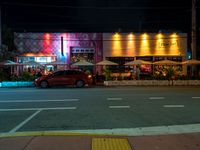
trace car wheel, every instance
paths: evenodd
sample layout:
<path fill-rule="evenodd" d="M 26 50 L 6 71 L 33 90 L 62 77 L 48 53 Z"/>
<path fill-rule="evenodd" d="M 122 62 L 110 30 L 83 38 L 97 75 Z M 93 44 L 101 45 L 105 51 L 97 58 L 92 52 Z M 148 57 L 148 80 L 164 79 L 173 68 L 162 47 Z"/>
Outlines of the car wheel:
<path fill-rule="evenodd" d="M 47 88 L 48 86 L 48 82 L 46 81 L 41 81 L 40 86 L 42 88 Z"/>
<path fill-rule="evenodd" d="M 85 81 L 79 80 L 76 82 L 76 87 L 80 88 L 83 87 L 85 83 L 83 82 Z"/>

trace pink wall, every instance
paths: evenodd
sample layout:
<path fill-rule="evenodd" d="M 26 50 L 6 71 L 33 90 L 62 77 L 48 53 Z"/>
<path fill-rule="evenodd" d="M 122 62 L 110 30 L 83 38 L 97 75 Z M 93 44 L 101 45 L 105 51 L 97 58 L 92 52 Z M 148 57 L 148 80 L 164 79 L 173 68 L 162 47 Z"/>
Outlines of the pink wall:
<path fill-rule="evenodd" d="M 70 51 L 71 47 L 90 48 L 94 48 L 95 50 L 94 59 L 94 63 L 101 61 L 103 57 L 103 44 L 102 37 L 103 39 L 102 33 L 33 33 L 29 32 L 31 33 L 15 33 L 14 36 L 14 41 L 17 48 L 21 53 L 22 55 L 26 53 L 42 54 L 47 55 L 56 55 L 58 60 L 62 60 L 69 64 L 70 62 Z M 61 37 L 63 37 L 63 57 L 61 54 Z"/>

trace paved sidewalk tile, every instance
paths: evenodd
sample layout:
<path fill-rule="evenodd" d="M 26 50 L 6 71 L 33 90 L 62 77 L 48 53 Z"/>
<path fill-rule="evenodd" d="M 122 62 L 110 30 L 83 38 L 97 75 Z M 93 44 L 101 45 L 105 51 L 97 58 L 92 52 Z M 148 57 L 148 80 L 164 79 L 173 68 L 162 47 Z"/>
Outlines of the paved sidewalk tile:
<path fill-rule="evenodd" d="M 34 137 L 11 137 L 7 138 L 0 138 L 0 150 L 24 150 L 24 149 L 29 143 L 32 139 Z"/>
<path fill-rule="evenodd" d="M 137 150 L 200 150 L 200 134 L 182 134 L 178 135 L 169 135 L 151 136 L 132 137 L 129 137 L 129 141 L 134 149 Z"/>
<path fill-rule="evenodd" d="M 90 150 L 91 148 L 91 139 L 90 137 L 86 137 L 68 136 L 40 136 L 42 137 L 37 137 L 33 139 L 29 145 L 27 146 L 25 150 Z"/>

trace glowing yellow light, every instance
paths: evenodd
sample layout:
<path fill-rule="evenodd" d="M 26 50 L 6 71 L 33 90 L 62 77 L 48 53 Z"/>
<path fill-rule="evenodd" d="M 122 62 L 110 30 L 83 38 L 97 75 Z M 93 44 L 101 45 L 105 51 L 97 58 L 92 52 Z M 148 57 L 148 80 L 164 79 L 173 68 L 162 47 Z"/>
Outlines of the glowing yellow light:
<path fill-rule="evenodd" d="M 148 36 L 145 32 L 142 36 L 141 44 L 140 49 L 140 55 L 150 55 L 150 51 L 149 42 L 147 39 L 148 39 Z"/>
<path fill-rule="evenodd" d="M 134 37 L 133 33 L 130 33 L 128 36 L 129 40 L 132 40 Z"/>
<path fill-rule="evenodd" d="M 147 40 L 148 35 L 145 33 L 142 35 L 143 40 Z"/>
<path fill-rule="evenodd" d="M 121 46 L 122 48 L 121 43 L 121 35 L 119 33 L 115 33 L 113 37 L 112 38 L 112 42 L 113 40 L 112 45 L 112 55 L 115 56 L 121 56 L 121 48 L 122 50 Z"/>
<path fill-rule="evenodd" d="M 178 40 L 179 38 L 177 34 L 175 33 L 173 33 L 170 37 L 170 54 L 179 54 L 180 53 L 179 50 Z"/>
<path fill-rule="evenodd" d="M 128 55 L 131 56 L 135 55 L 135 37 L 133 33 L 130 33 L 127 37 L 128 41 L 126 47 L 127 47 L 126 50 Z"/>
<path fill-rule="evenodd" d="M 118 38 L 120 36 L 119 33 L 116 32 L 114 35 L 115 38 Z"/>
<path fill-rule="evenodd" d="M 173 38 L 177 38 L 178 37 L 177 33 L 174 33 L 170 36 Z"/>
<path fill-rule="evenodd" d="M 157 55 L 165 55 L 166 53 L 166 52 L 165 49 L 166 51 L 164 44 L 165 46 L 166 41 L 164 39 L 164 35 L 160 33 L 156 35 L 156 48 L 154 54 Z"/>
<path fill-rule="evenodd" d="M 163 34 L 159 33 L 159 35 L 158 33 L 156 37 L 159 39 L 163 38 Z"/>

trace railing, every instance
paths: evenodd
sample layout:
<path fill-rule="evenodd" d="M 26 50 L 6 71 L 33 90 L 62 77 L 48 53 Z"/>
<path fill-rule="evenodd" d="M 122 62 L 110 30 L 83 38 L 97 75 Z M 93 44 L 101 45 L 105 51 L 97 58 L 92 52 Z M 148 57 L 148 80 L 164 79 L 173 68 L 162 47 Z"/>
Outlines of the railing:
<path fill-rule="evenodd" d="M 104 81 L 104 85 L 107 86 L 124 86 L 128 85 L 139 86 L 200 86 L 200 80 L 123 80 L 119 81 L 115 80 L 116 81 Z"/>

